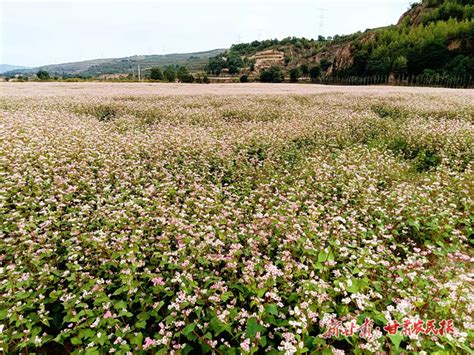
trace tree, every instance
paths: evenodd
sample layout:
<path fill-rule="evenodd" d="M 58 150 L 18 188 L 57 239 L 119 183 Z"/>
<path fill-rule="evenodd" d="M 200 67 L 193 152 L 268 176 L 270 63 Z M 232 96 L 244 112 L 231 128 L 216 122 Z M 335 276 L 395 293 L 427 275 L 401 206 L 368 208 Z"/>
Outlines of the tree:
<path fill-rule="evenodd" d="M 298 68 L 292 68 L 290 71 L 290 81 L 295 83 L 299 81 L 298 80 L 300 76 L 300 72 Z"/>
<path fill-rule="evenodd" d="M 310 77 L 312 82 L 315 82 L 319 77 L 321 72 L 321 68 L 318 66 L 312 66 L 309 72 Z"/>
<path fill-rule="evenodd" d="M 303 76 L 306 77 L 309 75 L 309 68 L 307 64 L 305 63 L 303 63 L 300 67 L 300 71 Z"/>
<path fill-rule="evenodd" d="M 222 57 L 218 56 L 219 57 L 214 57 L 210 58 L 208 63 L 206 66 L 206 71 L 210 74 L 216 75 L 218 76 L 219 75 L 226 64 Z"/>
<path fill-rule="evenodd" d="M 446 65 L 444 68 L 445 73 L 452 76 L 460 77 L 471 76 L 474 71 L 474 57 L 470 56 L 458 55 L 452 60 L 448 63 Z"/>
<path fill-rule="evenodd" d="M 273 66 L 269 68 L 261 71 L 260 76 L 260 81 L 263 82 L 269 82 L 278 83 L 283 81 L 283 75 L 280 68 L 277 66 Z"/>
<path fill-rule="evenodd" d="M 189 72 L 186 67 L 182 66 L 180 66 L 177 71 L 177 73 L 176 75 L 179 81 L 185 83 L 193 83 L 195 80 L 194 76 L 190 73 Z"/>
<path fill-rule="evenodd" d="M 396 58 L 392 66 L 393 71 L 398 74 L 405 74 L 407 71 L 407 64 L 408 62 L 405 56 L 400 56 Z"/>
<path fill-rule="evenodd" d="M 248 81 L 248 75 L 245 75 L 245 74 L 240 77 L 240 82 L 243 83 L 247 83 Z"/>
<path fill-rule="evenodd" d="M 367 62 L 367 69 L 368 73 L 374 75 L 374 74 L 378 75 L 382 75 L 389 74 L 392 66 L 392 62 L 390 56 L 390 51 L 387 45 L 381 45 L 374 50 L 370 56 Z"/>
<path fill-rule="evenodd" d="M 362 76 L 366 74 L 367 65 L 368 57 L 369 59 L 369 54 L 367 50 L 359 50 L 357 51 L 356 51 L 353 57 L 353 64 L 351 68 L 350 69 L 350 73 L 351 75 Z"/>
<path fill-rule="evenodd" d="M 182 76 L 180 80 L 182 81 L 180 82 L 187 83 L 193 83 L 195 80 L 194 76 L 192 74 L 188 73 L 186 75 Z"/>
<path fill-rule="evenodd" d="M 175 82 L 176 78 L 176 72 L 174 67 L 172 66 L 167 66 L 164 71 L 163 74 L 165 79 L 169 82 Z"/>
<path fill-rule="evenodd" d="M 326 72 L 332 64 L 332 63 L 325 58 L 321 59 L 320 63 L 321 71 Z"/>
<path fill-rule="evenodd" d="M 42 80 L 46 80 L 50 79 L 50 76 L 48 72 L 44 70 L 39 70 L 36 75 L 37 75 L 38 79 L 44 81 Z"/>
<path fill-rule="evenodd" d="M 159 67 L 155 67 L 151 69 L 150 79 L 151 78 L 153 80 L 163 80 L 163 74 L 160 68 Z"/>
<path fill-rule="evenodd" d="M 243 66 L 243 62 L 240 56 L 234 56 L 236 55 L 228 57 L 226 65 L 229 71 L 229 74 L 236 74 L 241 70 L 239 69 Z"/>
<path fill-rule="evenodd" d="M 176 75 L 179 81 L 183 81 L 183 77 L 184 78 L 189 75 L 189 72 L 186 67 L 182 66 L 180 66 L 177 71 Z"/>

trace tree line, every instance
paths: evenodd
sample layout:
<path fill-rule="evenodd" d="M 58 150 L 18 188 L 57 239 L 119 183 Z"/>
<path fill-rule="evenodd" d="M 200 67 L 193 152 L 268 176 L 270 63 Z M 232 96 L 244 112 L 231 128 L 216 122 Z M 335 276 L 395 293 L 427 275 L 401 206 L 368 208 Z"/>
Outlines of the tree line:
<path fill-rule="evenodd" d="M 223 54 L 209 59 L 206 69 L 209 74 L 218 75 L 225 71 L 232 76 L 244 72 L 244 80 L 248 80 L 248 71 L 254 72 L 254 62 L 250 57 L 258 52 L 273 48 L 284 51 L 285 46 L 291 46 L 292 59 L 285 54 L 284 65 L 268 68 L 260 72 L 259 79 L 264 82 L 282 82 L 284 73 L 289 74 L 290 81 L 297 82 L 299 77 L 310 77 L 313 82 L 326 75 L 328 68 L 332 66 L 331 75 L 339 77 L 371 77 L 377 75 L 393 75 L 397 77 L 404 76 L 430 78 L 434 81 L 440 78 L 454 78 L 467 77 L 474 72 L 474 5 L 471 0 L 424 0 L 411 5 L 414 11 L 408 13 L 400 24 L 361 33 L 331 38 L 320 37 L 316 40 L 303 38 L 289 37 L 282 40 L 275 39 L 236 44 Z M 336 60 L 325 58 L 323 54 L 335 44 L 350 44 L 352 64 L 344 68 L 337 67 Z M 324 58 L 317 65 L 310 67 L 304 62 L 309 62 L 320 52 Z M 420 11 L 417 18 L 415 8 Z"/>

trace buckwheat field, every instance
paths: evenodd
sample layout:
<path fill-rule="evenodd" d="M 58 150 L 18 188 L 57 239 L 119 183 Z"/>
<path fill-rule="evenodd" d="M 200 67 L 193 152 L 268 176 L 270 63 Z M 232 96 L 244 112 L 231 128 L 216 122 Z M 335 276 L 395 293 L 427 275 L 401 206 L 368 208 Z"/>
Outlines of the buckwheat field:
<path fill-rule="evenodd" d="M 0 352 L 193 354 L 302 353 L 469 353 L 474 346 L 473 200 L 474 194 L 474 90 L 373 87 L 325 87 L 314 85 L 220 85 L 3 83 L 0 87 Z M 367 319 L 373 324 L 370 332 L 349 333 L 348 326 L 361 327 Z M 423 324 L 424 331 L 404 333 L 406 324 Z M 383 328 L 398 321 L 398 333 Z"/>

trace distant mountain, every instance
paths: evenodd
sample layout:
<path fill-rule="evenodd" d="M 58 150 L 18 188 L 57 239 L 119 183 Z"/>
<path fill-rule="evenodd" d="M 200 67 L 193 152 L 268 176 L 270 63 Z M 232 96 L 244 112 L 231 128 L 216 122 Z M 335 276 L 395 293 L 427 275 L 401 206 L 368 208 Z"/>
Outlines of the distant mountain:
<path fill-rule="evenodd" d="M 0 64 L 0 74 L 2 74 L 9 71 L 23 69 L 28 69 L 27 67 L 14 65 L 4 64 Z"/>
<path fill-rule="evenodd" d="M 46 65 L 36 68 L 26 69 L 12 69 L 6 74 L 10 75 L 19 74 L 26 75 L 34 73 L 40 69 L 45 70 L 51 75 L 66 76 L 75 76 L 94 77 L 106 74 L 123 74 L 136 73 L 138 65 L 140 65 L 141 70 L 145 71 L 153 67 L 163 67 L 169 65 L 183 65 L 192 71 L 203 70 L 205 66 L 208 62 L 209 58 L 223 53 L 226 49 L 216 49 L 208 51 L 189 53 L 179 53 L 160 55 L 138 55 L 120 58 L 114 58 L 98 59 L 76 62 Z"/>

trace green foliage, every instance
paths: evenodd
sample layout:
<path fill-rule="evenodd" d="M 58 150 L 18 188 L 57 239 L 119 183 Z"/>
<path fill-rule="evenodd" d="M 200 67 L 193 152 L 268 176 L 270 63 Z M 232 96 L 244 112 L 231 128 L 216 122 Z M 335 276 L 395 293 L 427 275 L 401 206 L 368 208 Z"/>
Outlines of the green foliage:
<path fill-rule="evenodd" d="M 300 72 L 298 68 L 292 68 L 290 71 L 290 81 L 295 83 L 299 81 L 298 80 L 300 76 Z"/>
<path fill-rule="evenodd" d="M 84 95 L 86 84 L 79 93 L 67 97 L 49 87 L 52 98 L 44 101 L 40 88 L 28 88 L 20 97 L 7 93 L 0 100 L 4 125 L 0 147 L 4 156 L 0 223 L 4 235 L 0 240 L 0 345 L 5 353 L 92 354 L 118 353 L 182 354 L 278 354 L 286 349 L 297 354 L 370 353 L 437 353 L 469 353 L 472 336 L 421 335 L 415 339 L 382 331 L 381 337 L 369 342 L 360 335 L 322 338 L 331 317 L 361 325 L 366 316 L 382 327 L 390 319 L 453 319 L 455 330 L 464 330 L 464 316 L 470 313 L 473 282 L 469 239 L 473 234 L 472 201 L 472 150 L 474 143 L 471 96 L 467 91 L 399 90 L 381 88 L 375 93 L 339 88 L 338 94 L 298 95 L 150 95 L 146 87 L 126 95 L 113 84 L 100 96 Z M 33 89 L 40 95 L 30 96 Z"/>
<path fill-rule="evenodd" d="M 163 75 L 165 80 L 169 82 L 175 82 L 176 78 L 176 71 L 174 67 L 172 66 L 167 66 L 164 70 Z"/>
<path fill-rule="evenodd" d="M 320 66 L 322 71 L 325 72 L 329 69 L 328 68 L 333 64 L 325 58 L 323 58 L 322 60 L 321 58 Z"/>
<path fill-rule="evenodd" d="M 340 78 L 349 77 L 366 77 L 395 75 L 412 77 L 421 75 L 431 69 L 444 78 L 467 77 L 472 74 L 472 63 L 474 56 L 472 49 L 474 44 L 474 4 L 468 0 L 425 0 L 422 5 L 418 3 L 411 4 L 411 9 L 402 23 L 396 26 L 391 26 L 370 31 L 370 34 L 357 33 L 347 36 L 335 36 L 331 39 L 320 38 L 316 41 L 292 37 L 281 40 L 256 41 L 234 45 L 224 54 L 209 61 L 208 71 L 217 74 L 224 68 L 229 68 L 229 73 L 236 73 L 237 66 L 229 66 L 233 57 L 243 58 L 244 65 L 248 64 L 252 68 L 247 58 L 259 51 L 270 49 L 279 49 L 285 52 L 284 65 L 290 64 L 290 55 L 298 61 L 305 63 L 313 56 L 323 53 L 320 65 L 321 73 L 325 73 L 332 64 L 332 58 L 323 54 L 331 52 L 331 47 L 340 43 L 347 44 L 352 43 L 352 65 L 345 69 L 333 67 L 333 75 Z M 302 76 L 306 76 L 310 73 L 306 63 L 299 66 Z M 417 14 L 416 22 L 411 16 Z M 312 81 L 316 80 L 319 76 L 313 76 Z M 290 45 L 291 51 L 284 47 Z"/>
<path fill-rule="evenodd" d="M 248 75 L 245 74 L 241 76 L 239 80 L 241 83 L 247 83 L 248 81 Z"/>
<path fill-rule="evenodd" d="M 210 58 L 208 63 L 206 66 L 206 71 L 210 74 L 216 75 L 218 76 L 226 66 L 226 63 L 222 56 L 216 56 L 218 57 L 214 57 Z"/>
<path fill-rule="evenodd" d="M 150 78 L 153 80 L 163 80 L 164 77 L 162 72 L 160 68 L 158 67 L 154 67 L 153 69 L 152 67 L 150 74 Z"/>
<path fill-rule="evenodd" d="M 96 117 L 100 121 L 107 121 L 111 120 L 117 116 L 118 112 L 117 107 L 110 104 L 104 103 L 97 104 L 84 104 L 76 106 L 73 110 L 76 114 L 86 115 L 90 115 Z"/>
<path fill-rule="evenodd" d="M 301 64 L 300 68 L 300 72 L 302 76 L 307 77 L 309 74 L 309 68 L 308 64 L 304 63 L 302 64 Z"/>
<path fill-rule="evenodd" d="M 320 76 L 321 72 L 321 67 L 319 66 L 312 66 L 310 69 L 309 74 L 312 82 L 313 82 L 317 81 Z"/>
<path fill-rule="evenodd" d="M 200 73 L 195 76 L 195 82 L 198 83 L 206 83 L 206 84 L 210 82 L 210 81 L 207 75 L 203 75 Z"/>
<path fill-rule="evenodd" d="M 36 75 L 38 78 L 38 79 L 43 81 L 44 80 L 48 80 L 50 79 L 50 75 L 47 71 L 43 70 L 39 70 L 36 74 Z"/>
<path fill-rule="evenodd" d="M 376 113 L 380 118 L 390 118 L 396 120 L 401 118 L 405 115 L 404 114 L 399 108 L 389 105 L 383 104 L 376 104 L 371 107 L 372 111 Z"/>
<path fill-rule="evenodd" d="M 194 76 L 190 73 L 189 72 L 186 67 L 182 66 L 178 68 L 176 76 L 180 82 L 187 83 L 193 83 L 195 80 Z"/>
<path fill-rule="evenodd" d="M 470 49 L 474 39 L 474 20 L 459 20 L 451 18 L 446 21 L 431 22 L 426 25 L 413 26 L 409 25 L 394 26 L 377 30 L 373 39 L 364 43 L 356 42 L 353 53 L 353 66 L 348 70 L 337 74 L 342 74 L 363 76 L 380 74 L 387 75 L 392 72 L 400 74 L 421 75 L 425 70 L 430 69 L 444 75 L 468 76 L 472 73 L 471 68 L 472 59 L 474 55 Z"/>
<path fill-rule="evenodd" d="M 176 74 L 177 79 L 181 81 L 183 81 L 181 80 L 189 74 L 189 73 L 188 69 L 184 66 L 179 66 L 181 67 L 178 67 Z"/>
<path fill-rule="evenodd" d="M 446 72 L 452 75 L 457 76 L 463 76 L 469 73 L 474 73 L 474 55 L 458 55 L 446 64 L 445 67 Z"/>
<path fill-rule="evenodd" d="M 231 46 L 230 51 L 237 54 L 241 55 L 245 55 L 250 54 L 267 49 L 270 47 L 282 46 L 293 45 L 297 46 L 301 48 L 308 49 L 315 44 L 315 41 L 311 39 L 292 37 L 288 37 L 281 40 L 275 39 L 266 40 L 260 41 L 254 41 L 250 43 L 245 43 L 235 44 Z"/>
<path fill-rule="evenodd" d="M 407 70 L 407 62 L 408 64 L 407 58 L 403 56 L 400 56 L 396 58 L 392 66 L 392 70 L 396 73 L 400 74 L 401 73 L 405 73 Z"/>
<path fill-rule="evenodd" d="M 223 69 L 228 69 L 229 74 L 237 74 L 245 64 L 240 55 L 231 51 L 215 57 L 210 58 L 208 63 L 206 66 L 206 71 L 210 74 L 217 75 L 217 76 L 221 73 Z"/>
<path fill-rule="evenodd" d="M 435 5 L 435 8 L 428 11 L 423 15 L 422 19 L 422 23 L 426 25 L 432 22 L 443 21 L 447 21 L 451 19 L 455 19 L 459 21 L 467 20 L 471 20 L 473 18 L 474 4 L 462 1 L 451 0 L 447 0 Z"/>
<path fill-rule="evenodd" d="M 233 55 L 228 58 L 227 57 L 226 66 L 229 70 L 229 74 L 237 74 L 240 70 L 243 65 L 243 62 L 240 56 Z"/>
<path fill-rule="evenodd" d="M 260 81 L 262 82 L 275 83 L 279 83 L 283 81 L 283 75 L 281 71 L 281 68 L 277 66 L 271 66 L 270 68 L 262 70 L 260 74 Z"/>

